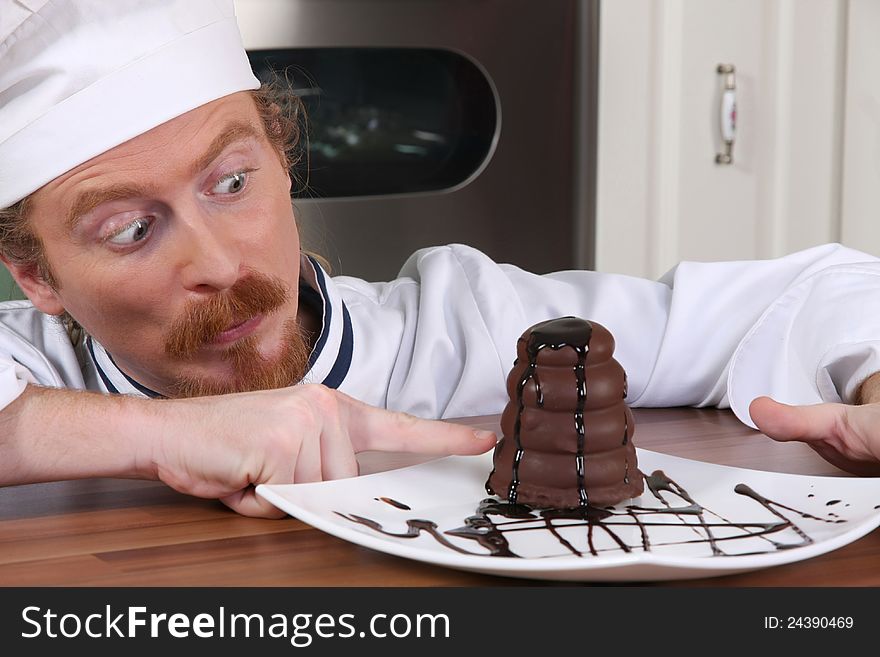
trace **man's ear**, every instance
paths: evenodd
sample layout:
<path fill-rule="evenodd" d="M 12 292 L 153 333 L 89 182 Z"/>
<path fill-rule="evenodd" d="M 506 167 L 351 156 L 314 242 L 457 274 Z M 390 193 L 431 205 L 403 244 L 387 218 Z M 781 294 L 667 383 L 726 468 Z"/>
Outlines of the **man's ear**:
<path fill-rule="evenodd" d="M 46 314 L 53 315 L 60 315 L 65 309 L 53 287 L 46 281 L 40 273 L 37 264 L 24 265 L 11 263 L 6 257 L 0 255 L 0 259 L 10 272 L 16 283 L 37 309 Z"/>

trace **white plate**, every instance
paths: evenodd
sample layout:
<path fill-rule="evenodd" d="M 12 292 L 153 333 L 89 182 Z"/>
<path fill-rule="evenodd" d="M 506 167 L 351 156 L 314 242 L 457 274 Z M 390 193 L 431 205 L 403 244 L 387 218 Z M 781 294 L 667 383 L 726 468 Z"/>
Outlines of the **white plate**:
<path fill-rule="evenodd" d="M 407 558 L 453 568 L 497 575 L 554 580 L 601 581 L 642 581 L 705 577 L 760 569 L 810 558 L 850 543 L 880 526 L 880 478 L 821 477 L 771 473 L 709 464 L 638 449 L 639 469 L 647 475 L 660 470 L 704 510 L 701 514 L 670 512 L 670 508 L 684 510 L 689 504 L 683 495 L 668 490 L 655 496 L 647 486 L 643 495 L 613 507 L 613 515 L 593 525 L 580 519 L 546 521 L 536 511 L 534 520 L 519 521 L 496 515 L 477 516 L 478 504 L 488 497 L 483 486 L 491 469 L 491 454 L 474 457 L 450 457 L 389 472 L 320 483 L 258 486 L 257 493 L 287 513 L 325 532 L 361 546 Z M 494 556 L 476 540 L 446 533 L 464 527 L 466 518 L 474 515 L 495 525 L 496 551 L 506 547 L 516 556 Z M 436 524 L 436 533 L 420 531 L 410 538 L 389 535 L 354 519 L 380 524 L 385 532 L 406 534 L 411 520 L 427 520 Z M 763 505 L 756 497 L 734 492 L 741 483 L 773 503 Z"/>

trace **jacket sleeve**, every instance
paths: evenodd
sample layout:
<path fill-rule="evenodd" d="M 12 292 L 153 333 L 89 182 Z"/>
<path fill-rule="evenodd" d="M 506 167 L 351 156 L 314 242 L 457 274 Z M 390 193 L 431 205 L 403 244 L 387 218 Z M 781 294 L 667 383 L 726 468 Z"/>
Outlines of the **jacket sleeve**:
<path fill-rule="evenodd" d="M 730 407 L 743 422 L 754 427 L 748 412 L 749 403 L 758 396 L 767 395 L 779 401 L 792 404 L 810 404 L 826 402 L 852 403 L 859 386 L 870 375 L 880 370 L 880 266 L 875 261 L 835 266 L 798 280 L 775 299 L 750 328 L 732 355 L 727 384 Z"/>
<path fill-rule="evenodd" d="M 386 402 L 389 407 L 442 417 L 500 412 L 505 402 L 504 379 L 514 360 L 516 339 L 529 325 L 554 317 L 573 315 L 604 324 L 616 338 L 615 357 L 627 371 L 629 383 L 628 402 L 635 406 L 730 406 L 749 425 L 748 402 L 762 393 L 793 404 L 848 399 L 864 376 L 879 368 L 880 308 L 875 298 L 880 267 L 876 258 L 833 243 L 772 260 L 680 264 L 658 281 L 587 271 L 568 271 L 536 276 L 511 265 L 498 265 L 476 250 L 459 245 L 422 250 L 410 257 L 400 274 L 415 283 L 411 286 L 396 285 L 385 301 L 404 294 L 407 312 Z"/>
<path fill-rule="evenodd" d="M 36 382 L 28 370 L 9 359 L 0 356 L 0 411 L 4 408 L 18 397 L 24 390 L 28 382 L 34 383 Z"/>
<path fill-rule="evenodd" d="M 84 387 L 81 368 L 74 350 L 63 328 L 52 318 L 38 312 L 27 301 L 8 301 L 0 304 L 0 411 L 19 396 L 28 384 L 36 384 L 44 386 L 80 388 Z"/>

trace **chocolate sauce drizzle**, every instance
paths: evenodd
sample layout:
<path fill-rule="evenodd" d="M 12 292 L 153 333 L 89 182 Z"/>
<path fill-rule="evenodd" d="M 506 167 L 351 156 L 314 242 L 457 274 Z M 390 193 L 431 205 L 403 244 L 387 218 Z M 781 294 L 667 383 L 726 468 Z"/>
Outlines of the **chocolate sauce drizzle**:
<path fill-rule="evenodd" d="M 411 510 L 411 507 L 403 503 L 388 497 L 376 497 L 375 500 L 383 502 L 389 505 L 402 510 Z"/>
<path fill-rule="evenodd" d="M 761 554 L 805 546 L 815 541 L 779 509 L 784 509 L 805 519 L 832 524 L 847 522 L 841 519 L 821 518 L 767 498 L 742 482 L 734 487 L 734 492 L 752 500 L 779 520 L 773 521 L 732 522 L 698 503 L 686 490 L 660 470 L 656 470 L 649 476 L 645 476 L 646 486 L 660 506 L 597 507 L 587 504 L 564 509 L 536 509 L 524 504 L 492 498 L 481 500 L 475 513 L 464 520 L 463 526 L 443 531 L 430 519 L 408 519 L 406 532 L 387 531 L 380 523 L 359 515 L 336 512 L 340 516 L 387 536 L 410 539 L 426 533 L 442 545 L 461 554 L 520 558 L 511 548 L 507 537 L 520 533 L 545 531 L 554 537 L 566 554 L 585 557 L 617 551 L 629 553 L 639 549 L 643 551 L 678 545 L 707 546 L 712 556 L 736 556 Z M 726 546 L 753 539 L 765 542 L 767 550 L 725 551 Z M 472 540 L 486 552 L 469 551 L 451 542 L 447 536 Z M 693 533 L 693 538 L 664 538 L 662 532 L 682 527 Z M 586 550 L 578 549 L 571 540 L 580 530 L 585 532 Z M 595 538 L 602 533 L 611 539 L 611 544 L 600 545 Z M 783 532 L 793 533 L 797 540 L 783 540 Z M 638 529 L 636 541 L 631 542 L 633 526 Z"/>

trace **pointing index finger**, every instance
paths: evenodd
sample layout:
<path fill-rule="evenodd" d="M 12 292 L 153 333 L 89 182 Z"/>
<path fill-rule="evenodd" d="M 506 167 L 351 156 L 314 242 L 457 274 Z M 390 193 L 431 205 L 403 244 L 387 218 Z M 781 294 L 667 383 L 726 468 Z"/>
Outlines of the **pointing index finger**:
<path fill-rule="evenodd" d="M 389 411 L 367 405 L 348 397 L 344 397 L 340 413 L 345 421 L 349 436 L 355 451 L 384 451 L 407 452 L 435 455 L 470 455 L 482 453 L 495 446 L 496 433 L 449 422 L 422 419 L 405 413 Z"/>

